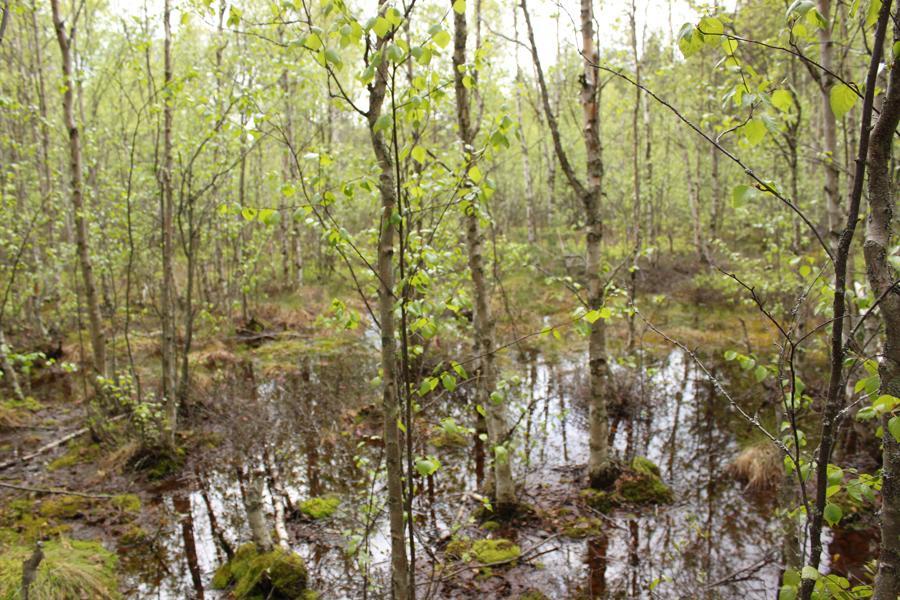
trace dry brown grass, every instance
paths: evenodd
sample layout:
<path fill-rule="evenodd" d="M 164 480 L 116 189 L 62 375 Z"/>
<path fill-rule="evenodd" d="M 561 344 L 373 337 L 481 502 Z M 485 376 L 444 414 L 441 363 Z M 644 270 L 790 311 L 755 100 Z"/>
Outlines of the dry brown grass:
<path fill-rule="evenodd" d="M 741 451 L 728 468 L 728 473 L 737 480 L 745 483 L 748 490 L 760 492 L 773 490 L 777 488 L 783 477 L 783 461 L 779 450 L 767 440 L 748 447 Z"/>

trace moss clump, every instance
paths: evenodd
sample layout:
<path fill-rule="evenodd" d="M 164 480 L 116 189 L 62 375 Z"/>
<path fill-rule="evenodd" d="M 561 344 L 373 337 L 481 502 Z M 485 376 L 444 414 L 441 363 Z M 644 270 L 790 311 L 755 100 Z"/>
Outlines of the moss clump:
<path fill-rule="evenodd" d="M 70 444 L 68 451 L 64 454 L 50 462 L 47 467 L 49 471 L 53 471 L 73 466 L 79 464 L 87 463 L 95 460 L 100 457 L 101 451 L 99 444 L 94 444 L 86 445 L 77 443 L 75 444 Z"/>
<path fill-rule="evenodd" d="M 127 513 L 136 513 L 140 511 L 141 507 L 141 500 L 136 494 L 120 494 L 112 497 L 110 501 L 112 505 L 121 511 Z"/>
<path fill-rule="evenodd" d="M 505 562 L 511 562 L 518 558 L 521 554 L 521 548 L 509 540 L 501 538 L 499 539 L 484 539 L 475 541 L 472 545 L 472 553 L 474 557 L 478 562 L 486 564 Z"/>
<path fill-rule="evenodd" d="M 463 434 L 456 432 L 450 432 L 442 430 L 428 440 L 430 444 L 436 448 L 456 448 L 468 446 L 469 441 Z"/>
<path fill-rule="evenodd" d="M 636 472 L 659 477 L 662 475 L 658 466 L 647 458 L 640 456 L 636 456 L 632 461 L 631 467 Z"/>
<path fill-rule="evenodd" d="M 89 506 L 88 500 L 84 497 L 69 495 L 60 495 L 51 497 L 43 501 L 40 507 L 39 511 L 41 515 L 47 518 L 60 519 L 71 519 L 83 515 Z"/>
<path fill-rule="evenodd" d="M 212 580 L 213 588 L 224 589 L 230 588 L 231 594 L 235 599 L 275 598 L 287 600 L 307 600 L 315 597 L 307 588 L 308 575 L 305 565 L 301 557 L 295 553 L 278 548 L 266 553 L 259 553 L 254 544 L 246 544 L 238 549 L 231 561 L 221 566 L 216 572 Z"/>
<path fill-rule="evenodd" d="M 464 537 L 456 538 L 454 537 L 447 545 L 445 549 L 445 556 L 455 559 L 465 559 L 472 548 L 472 543 L 471 539 Z"/>
<path fill-rule="evenodd" d="M 312 519 L 317 520 L 331 517 L 336 511 L 340 503 L 340 499 L 335 496 L 321 496 L 308 499 L 299 504 L 299 509 L 302 514 Z"/>
<path fill-rule="evenodd" d="M 605 491 L 596 490 L 591 487 L 582 491 L 580 495 L 587 505 L 597 511 L 605 514 L 612 510 L 618 503 L 618 499 L 615 495 Z"/>
<path fill-rule="evenodd" d="M 36 578 L 30 588 L 30 597 L 36 600 L 56 600 L 90 598 L 100 600 L 115 600 L 121 598 L 118 588 L 116 571 L 117 557 L 97 542 L 59 538 L 45 543 L 43 548 L 44 558 L 38 568 Z M 32 555 L 34 548 L 27 546 L 13 546 L 0 553 L 0 598 L 5 599 L 19 598 L 22 581 L 22 563 Z"/>
<path fill-rule="evenodd" d="M 667 504 L 673 502 L 673 491 L 662 482 L 660 478 L 654 475 L 636 471 L 631 471 L 622 475 L 615 483 L 616 493 L 624 502 L 637 505 L 654 504 Z"/>
<path fill-rule="evenodd" d="M 549 598 L 542 592 L 538 590 L 528 590 L 518 596 L 517 600 L 549 600 Z"/>
<path fill-rule="evenodd" d="M 146 472 L 149 479 L 154 480 L 159 480 L 167 478 L 180 470 L 184 463 L 185 452 L 183 448 L 170 449 L 163 446 L 149 446 L 141 449 L 132 456 L 129 462 L 132 468 Z"/>
<path fill-rule="evenodd" d="M 563 534 L 569 537 L 581 539 L 582 538 L 597 536 L 602 532 L 602 523 L 599 519 L 593 518 L 580 517 L 563 525 Z"/>
<path fill-rule="evenodd" d="M 501 525 L 497 521 L 489 520 L 481 524 L 481 528 L 487 531 L 496 531 L 500 529 Z"/>

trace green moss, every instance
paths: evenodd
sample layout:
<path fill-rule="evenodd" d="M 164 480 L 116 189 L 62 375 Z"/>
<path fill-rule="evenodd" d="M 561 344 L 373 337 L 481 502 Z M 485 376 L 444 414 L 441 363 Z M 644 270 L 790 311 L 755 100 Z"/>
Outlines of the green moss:
<path fill-rule="evenodd" d="M 607 513 L 617 505 L 618 499 L 615 495 L 605 491 L 597 490 L 589 488 L 582 491 L 580 495 L 587 505 L 596 510 L 602 513 Z"/>
<path fill-rule="evenodd" d="M 658 466 L 647 458 L 640 456 L 636 456 L 632 461 L 631 466 L 634 471 L 645 474 L 660 477 L 661 474 Z"/>
<path fill-rule="evenodd" d="M 100 600 L 113 600 L 121 598 L 118 588 L 116 571 L 117 557 L 97 542 L 62 538 L 45 542 L 43 549 L 44 557 L 38 569 L 36 578 L 30 589 L 30 599 L 35 600 L 63 600 L 89 598 Z M 19 598 L 22 578 L 22 563 L 31 556 L 34 548 L 21 545 L 5 549 L 0 556 L 0 599 L 11 600 Z"/>
<path fill-rule="evenodd" d="M 71 443 L 68 448 L 67 452 L 49 463 L 47 467 L 50 471 L 66 468 L 79 464 L 87 463 L 96 460 L 101 455 L 101 447 L 97 444 L 92 444 L 86 445 L 82 443 Z"/>
<path fill-rule="evenodd" d="M 224 589 L 230 588 L 232 596 L 238 600 L 261 598 L 279 598 L 287 600 L 303 600 L 316 596 L 310 596 L 307 586 L 308 577 L 305 565 L 301 557 L 295 553 L 278 548 L 266 553 L 259 553 L 252 543 L 240 547 L 231 561 L 221 566 L 216 572 L 212 580 L 213 588 Z"/>
<path fill-rule="evenodd" d="M 112 505 L 121 511 L 127 513 L 136 513 L 140 511 L 141 507 L 141 501 L 138 495 L 132 494 L 121 494 L 113 496 L 110 501 Z"/>
<path fill-rule="evenodd" d="M 335 496 L 321 496 L 308 499 L 299 504 L 299 510 L 308 517 L 315 520 L 331 517 L 335 512 L 340 504 L 340 499 Z"/>
<path fill-rule="evenodd" d="M 635 471 L 631 471 L 623 474 L 616 482 L 616 493 L 625 502 L 638 505 L 647 504 L 667 504 L 673 501 L 673 491 L 660 480 L 657 476 Z"/>
<path fill-rule="evenodd" d="M 565 523 L 563 527 L 563 534 L 569 537 L 580 539 L 583 538 L 596 536 L 602 533 L 602 523 L 599 519 L 593 518 L 581 517 L 575 520 Z"/>
<path fill-rule="evenodd" d="M 429 439 L 429 443 L 436 448 L 443 448 L 464 447 L 468 446 L 469 441 L 462 433 L 454 432 L 440 431 Z"/>
<path fill-rule="evenodd" d="M 119 538 L 119 542 L 123 545 L 128 546 L 132 546 L 140 544 L 146 541 L 148 537 L 148 533 L 141 526 L 132 524 Z"/>
<path fill-rule="evenodd" d="M 450 558 L 455 559 L 465 559 L 472 548 L 472 540 L 466 537 L 454 537 L 447 545 L 445 549 L 445 555 Z"/>
<path fill-rule="evenodd" d="M 70 519 L 81 515 L 89 508 L 89 503 L 87 499 L 83 497 L 70 495 L 56 495 L 48 498 L 42 502 L 39 511 L 42 516 L 53 519 Z"/>
<path fill-rule="evenodd" d="M 21 400 L 11 399 L 3 401 L 2 405 L 7 408 L 13 410 L 21 410 L 31 412 L 37 412 L 43 409 L 44 405 L 32 397 L 28 396 Z"/>
<path fill-rule="evenodd" d="M 490 520 L 481 524 L 481 528 L 490 531 L 495 531 L 501 528 L 501 524 L 496 521 Z"/>
<path fill-rule="evenodd" d="M 472 545 L 472 552 L 475 559 L 481 563 L 488 564 L 502 562 L 510 562 L 515 560 L 521 555 L 521 551 L 520 547 L 509 540 L 501 538 L 499 539 L 484 539 L 475 541 Z"/>
<path fill-rule="evenodd" d="M 549 600 L 549 598 L 542 592 L 538 590 L 529 590 L 517 596 L 517 600 Z"/>

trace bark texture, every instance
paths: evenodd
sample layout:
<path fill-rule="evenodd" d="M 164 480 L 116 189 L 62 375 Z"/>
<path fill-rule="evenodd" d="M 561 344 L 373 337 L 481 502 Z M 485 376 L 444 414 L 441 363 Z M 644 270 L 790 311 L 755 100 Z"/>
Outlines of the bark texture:
<path fill-rule="evenodd" d="M 892 141 L 900 119 L 900 74 L 896 61 L 890 71 L 888 86 L 879 117 L 872 131 L 868 155 L 868 192 L 869 212 L 866 224 L 864 252 L 868 280 L 876 298 L 881 298 L 878 308 L 884 327 L 884 341 L 879 367 L 881 382 L 880 393 L 900 397 L 900 293 L 895 284 L 896 274 L 888 259 L 892 238 L 894 207 L 893 184 L 890 171 Z M 889 413 L 882 416 L 883 436 L 883 475 L 881 521 L 881 545 L 873 597 L 878 600 L 892 600 L 900 596 L 900 480 L 900 446 L 888 430 Z M 894 40 L 900 39 L 900 31 L 895 10 Z"/>

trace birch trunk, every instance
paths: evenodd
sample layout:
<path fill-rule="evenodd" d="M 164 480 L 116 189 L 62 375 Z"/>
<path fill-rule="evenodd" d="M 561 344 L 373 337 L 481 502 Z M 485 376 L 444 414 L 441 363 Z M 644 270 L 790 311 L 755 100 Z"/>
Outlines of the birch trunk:
<path fill-rule="evenodd" d="M 104 376 L 106 369 L 106 354 L 105 339 L 89 246 L 89 238 L 83 192 L 82 155 L 79 127 L 75 119 L 74 104 L 75 83 L 73 72 L 72 42 L 75 35 L 74 25 L 67 33 L 65 23 L 59 10 L 59 0 L 51 0 L 52 17 L 62 61 L 63 101 L 63 117 L 69 140 L 69 162 L 71 181 L 71 199 L 77 251 L 85 290 L 94 371 L 96 375 Z"/>

